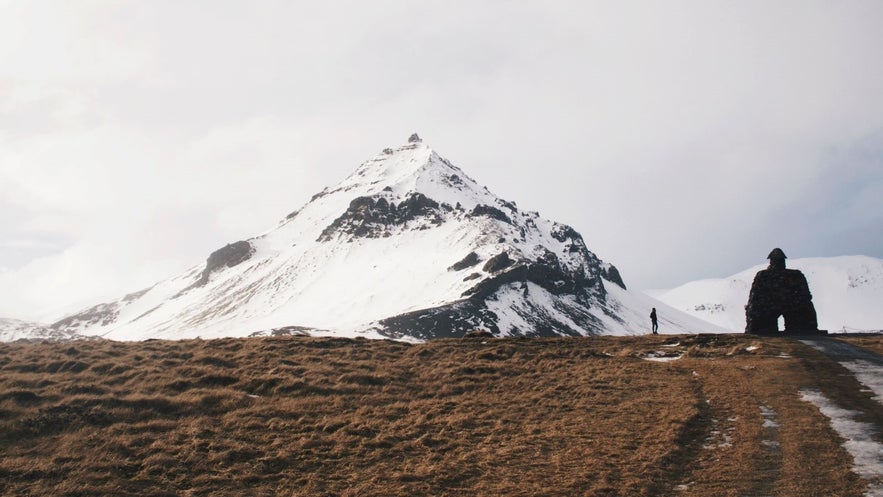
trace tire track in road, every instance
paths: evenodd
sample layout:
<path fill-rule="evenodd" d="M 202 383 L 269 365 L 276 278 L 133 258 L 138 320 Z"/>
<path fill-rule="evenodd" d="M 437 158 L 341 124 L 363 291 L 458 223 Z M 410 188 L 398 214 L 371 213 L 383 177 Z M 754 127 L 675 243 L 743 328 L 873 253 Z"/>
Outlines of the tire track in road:
<path fill-rule="evenodd" d="M 830 358 L 838 362 L 862 360 L 883 367 L 883 357 L 868 350 L 839 340 L 828 338 L 816 338 L 812 339 L 801 339 L 799 341 L 823 353 Z"/>
<path fill-rule="evenodd" d="M 865 495 L 869 497 L 883 497 L 883 444 L 881 440 L 881 426 L 879 422 L 875 423 L 855 420 L 863 414 L 869 420 L 880 419 L 879 414 L 883 406 L 883 357 L 865 349 L 837 340 L 825 339 L 802 339 L 801 342 L 815 349 L 838 363 L 853 374 L 858 382 L 866 389 L 862 392 L 874 392 L 873 402 L 865 402 L 862 410 L 848 410 L 836 405 L 822 393 L 814 390 L 803 390 L 801 393 L 803 400 L 813 403 L 830 420 L 832 428 L 845 440 L 843 446 L 853 457 L 853 471 L 870 483 Z"/>
<path fill-rule="evenodd" d="M 851 372 L 867 391 L 875 393 L 873 399 L 883 408 L 883 357 L 873 352 L 842 341 L 829 339 L 802 339 L 801 342 L 824 354 Z"/>
<path fill-rule="evenodd" d="M 760 456 L 762 460 L 758 462 L 755 477 L 755 487 L 750 495 L 760 497 L 772 497 L 774 493 L 774 484 L 780 479 L 782 464 L 782 457 L 781 444 L 779 440 L 779 428 L 778 415 L 774 409 L 764 402 L 758 406 L 763 420 L 762 427 L 763 439 L 761 443 L 763 450 Z"/>

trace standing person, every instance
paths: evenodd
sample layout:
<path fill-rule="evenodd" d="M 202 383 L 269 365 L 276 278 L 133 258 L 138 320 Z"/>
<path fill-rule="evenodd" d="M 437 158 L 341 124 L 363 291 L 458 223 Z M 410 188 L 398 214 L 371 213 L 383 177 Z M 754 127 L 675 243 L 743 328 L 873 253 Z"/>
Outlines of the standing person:
<path fill-rule="evenodd" d="M 656 309 L 652 308 L 650 315 L 650 317 L 652 325 L 652 333 L 654 334 L 658 334 L 658 325 Z"/>

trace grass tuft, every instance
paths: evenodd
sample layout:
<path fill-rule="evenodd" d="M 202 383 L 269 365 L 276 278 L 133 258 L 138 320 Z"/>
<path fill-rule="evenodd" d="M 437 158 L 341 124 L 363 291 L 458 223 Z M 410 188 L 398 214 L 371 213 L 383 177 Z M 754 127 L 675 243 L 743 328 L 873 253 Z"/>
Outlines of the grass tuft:
<path fill-rule="evenodd" d="M 825 418 L 796 395 L 798 388 L 816 387 L 847 408 L 863 410 L 870 421 L 883 422 L 879 409 L 859 384 L 843 380 L 843 369 L 798 342 L 736 335 L 696 335 L 543 339 L 444 340 L 414 345 L 394 342 L 296 337 L 122 343 L 97 340 L 73 343 L 0 344 L 0 495 L 237 496 L 340 496 L 483 495 L 543 496 L 862 495 L 865 483 L 850 472 L 850 460 Z M 776 411 L 781 426 L 775 434 L 763 431 L 759 404 Z M 776 436 L 780 453 L 770 453 L 762 441 Z M 649 362 L 650 357 L 679 358 L 670 362 Z"/>

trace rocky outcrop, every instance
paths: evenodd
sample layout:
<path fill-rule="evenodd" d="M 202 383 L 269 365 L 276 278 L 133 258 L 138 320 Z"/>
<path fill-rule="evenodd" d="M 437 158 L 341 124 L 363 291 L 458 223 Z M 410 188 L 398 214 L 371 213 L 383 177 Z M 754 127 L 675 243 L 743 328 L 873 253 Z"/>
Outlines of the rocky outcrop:
<path fill-rule="evenodd" d="M 495 336 L 490 332 L 486 330 L 475 330 L 465 333 L 463 336 L 464 339 L 471 339 L 494 338 Z"/>
<path fill-rule="evenodd" d="M 503 252 L 490 258 L 485 264 L 482 269 L 486 272 L 491 273 L 495 273 L 504 269 L 515 263 L 509 256 L 508 252 Z"/>
<path fill-rule="evenodd" d="M 471 252 L 462 259 L 448 268 L 448 271 L 460 271 L 472 267 L 476 265 L 480 262 L 480 258 L 477 253 Z"/>
<path fill-rule="evenodd" d="M 219 269 L 235 267 L 251 258 L 255 250 L 253 246 L 247 241 L 237 241 L 213 252 L 207 259 L 206 266 L 201 275 L 196 285 L 201 286 L 205 285 L 208 281 L 211 274 Z"/>
<path fill-rule="evenodd" d="M 617 285 L 623 289 L 627 289 L 625 284 L 617 268 L 611 264 L 607 264 L 602 267 L 602 275 L 606 280 L 611 282 Z"/>
<path fill-rule="evenodd" d="M 569 226 L 555 223 L 550 235 L 555 239 L 563 243 L 571 242 L 582 239 L 581 235 Z"/>
<path fill-rule="evenodd" d="M 508 224 L 512 224 L 511 218 L 501 210 L 495 207 L 483 204 L 479 204 L 474 207 L 470 214 L 474 217 L 484 216 L 504 222 Z"/>
<path fill-rule="evenodd" d="M 565 251 L 569 253 L 580 254 L 581 258 L 588 262 L 589 267 L 598 268 L 598 275 L 610 282 L 615 284 L 623 289 L 627 289 L 625 284 L 617 268 L 611 264 L 602 263 L 595 254 L 589 251 L 582 237 L 576 230 L 569 226 L 556 223 L 551 232 L 551 236 L 558 241 L 564 244 Z"/>
<path fill-rule="evenodd" d="M 549 309 L 525 298 L 520 314 L 527 327 L 522 329 L 501 329 L 499 317 L 496 313 L 488 308 L 486 299 L 505 286 L 525 286 L 523 281 L 504 281 L 509 278 L 497 279 L 498 286 L 490 292 L 477 293 L 462 301 L 442 306 L 414 311 L 384 319 L 379 322 L 381 334 L 394 338 L 410 336 L 420 339 L 457 338 L 476 329 L 487 330 L 493 337 L 508 334 L 537 337 L 574 336 L 581 336 L 585 334 L 599 334 L 603 328 L 603 323 L 596 317 L 587 312 L 585 307 L 576 306 L 566 309 L 556 309 L 557 314 L 567 316 L 566 322 L 549 313 Z M 574 322 L 580 327 L 572 328 Z M 508 270 L 502 275 L 510 275 Z"/>
<path fill-rule="evenodd" d="M 463 297 L 474 297 L 485 298 L 491 295 L 505 284 L 519 282 L 531 282 L 555 295 L 572 294 L 576 296 L 589 296 L 598 297 L 606 294 L 602 282 L 599 278 L 588 275 L 583 271 L 572 272 L 562 266 L 554 253 L 548 251 L 534 261 L 524 261 L 516 262 L 510 259 L 506 251 L 487 261 L 484 271 L 494 273 L 490 278 L 483 279 L 464 293 Z M 488 271 L 489 266 L 496 270 Z"/>
<path fill-rule="evenodd" d="M 400 338 L 406 336 L 412 336 L 419 339 L 454 338 L 462 337 L 466 333 L 479 327 L 487 329 L 494 333 L 499 333 L 499 329 L 496 323 L 496 316 L 491 312 L 477 299 L 468 299 L 463 301 L 432 308 L 419 310 L 402 314 L 381 320 L 381 333 L 392 338 Z"/>
<path fill-rule="evenodd" d="M 477 328 L 484 329 L 497 336 L 512 330 L 501 330 L 499 318 L 489 307 L 488 303 L 507 293 L 511 296 L 514 289 L 520 296 L 519 317 L 531 326 L 517 332 L 529 336 L 578 336 L 587 333 L 599 333 L 604 325 L 586 309 L 605 298 L 606 292 L 602 278 L 619 276 L 614 266 L 589 266 L 596 269 L 588 272 L 581 267 L 575 271 L 566 267 L 553 251 L 546 249 L 532 260 L 514 260 L 506 250 L 489 259 L 482 269 L 491 276 L 482 278 L 476 272 L 466 278 L 478 280 L 476 284 L 462 294 L 463 300 L 452 304 L 410 312 L 382 320 L 380 332 L 394 338 L 405 332 L 424 339 L 458 337 Z M 555 296 L 566 296 L 574 305 L 551 309 L 529 298 L 530 283 Z M 572 327 L 573 322 L 580 324 L 578 330 Z M 466 256 L 470 263 L 477 258 Z"/>
<path fill-rule="evenodd" d="M 439 203 L 420 193 L 411 193 L 398 204 L 389 200 L 384 196 L 358 197 L 352 200 L 347 210 L 322 232 L 317 241 L 322 242 L 329 242 L 340 236 L 349 237 L 349 239 L 390 237 L 393 233 L 392 228 L 404 226 L 410 222 L 420 220 L 425 222 L 427 227 L 440 225 L 444 220 L 443 212 L 453 210 L 449 205 Z"/>

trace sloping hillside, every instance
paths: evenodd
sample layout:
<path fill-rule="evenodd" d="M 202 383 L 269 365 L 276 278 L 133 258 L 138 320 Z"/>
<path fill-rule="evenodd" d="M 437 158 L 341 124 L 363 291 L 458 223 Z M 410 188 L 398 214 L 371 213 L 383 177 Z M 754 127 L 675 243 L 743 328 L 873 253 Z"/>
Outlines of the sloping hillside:
<path fill-rule="evenodd" d="M 19 340 L 65 340 L 78 338 L 82 338 L 75 334 L 62 330 L 52 328 L 48 325 L 14 319 L 4 318 L 0 318 L 0 342 L 9 342 Z"/>
<path fill-rule="evenodd" d="M 840 257 L 788 259 L 788 268 L 801 270 L 807 278 L 817 312 L 820 329 L 849 332 L 883 330 L 883 267 L 883 260 L 865 256 L 844 256 Z M 701 280 L 690 282 L 673 289 L 650 292 L 654 297 L 677 309 L 731 331 L 740 332 L 745 330 L 745 307 L 754 276 L 766 265 L 759 265 L 726 278 Z"/>
<path fill-rule="evenodd" d="M 702 335 L 536 339 L 441 340 L 418 344 L 373 340 L 323 339 L 302 337 L 134 342 L 90 341 L 0 345 L 0 495 L 115 496 L 411 496 L 415 495 L 616 496 L 713 496 L 750 495 L 858 497 L 881 489 L 879 476 L 857 465 L 828 418 L 830 405 L 853 412 L 854 421 L 883 428 L 883 408 L 847 369 L 801 342 L 741 335 Z M 882 441 L 878 432 L 863 442 L 870 450 Z M 880 336 L 864 341 L 880 344 Z"/>

